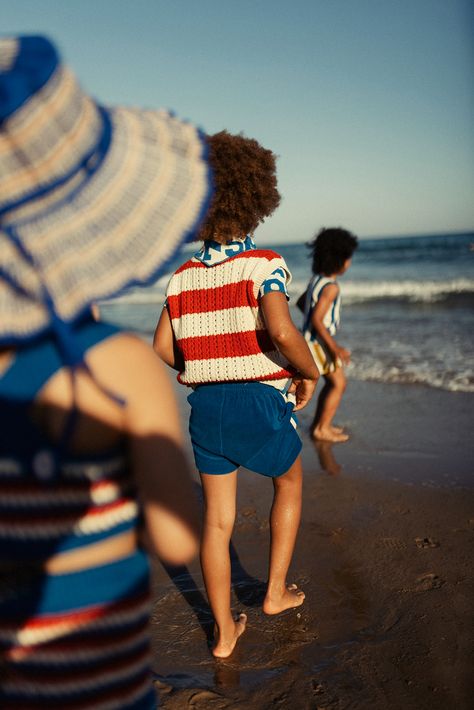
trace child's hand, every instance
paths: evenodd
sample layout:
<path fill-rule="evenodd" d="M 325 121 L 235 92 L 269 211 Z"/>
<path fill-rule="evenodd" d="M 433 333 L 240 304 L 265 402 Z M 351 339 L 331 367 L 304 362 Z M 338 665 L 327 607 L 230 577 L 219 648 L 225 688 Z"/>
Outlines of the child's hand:
<path fill-rule="evenodd" d="M 309 402 L 314 392 L 318 380 L 305 379 L 298 375 L 293 378 L 292 383 L 289 389 L 289 392 L 295 394 L 296 403 L 294 408 L 294 412 L 305 407 Z"/>
<path fill-rule="evenodd" d="M 350 363 L 351 357 L 351 351 L 348 350 L 339 346 L 337 346 L 334 350 L 334 359 L 339 359 L 341 360 L 343 364 L 347 365 Z"/>

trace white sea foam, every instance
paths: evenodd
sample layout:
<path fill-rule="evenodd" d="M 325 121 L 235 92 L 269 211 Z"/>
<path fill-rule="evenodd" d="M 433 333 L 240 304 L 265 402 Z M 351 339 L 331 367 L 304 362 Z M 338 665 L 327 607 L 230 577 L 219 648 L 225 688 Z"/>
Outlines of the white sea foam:
<path fill-rule="evenodd" d="M 443 371 L 420 367 L 420 362 L 417 366 L 407 367 L 400 364 L 388 366 L 383 361 L 374 361 L 370 363 L 352 364 L 348 367 L 348 376 L 357 380 L 399 384 L 417 384 L 455 392 L 474 392 L 474 370 L 466 368 L 464 371 L 454 372 Z"/>
<path fill-rule="evenodd" d="M 383 299 L 404 300 L 412 302 L 420 302 L 431 303 L 440 301 L 451 295 L 474 294 L 474 280 L 466 278 L 459 278 L 450 280 L 417 280 L 389 281 L 362 281 L 340 280 L 341 293 L 344 304 L 358 303 Z M 298 280 L 291 285 L 290 292 L 293 297 L 298 295 L 306 289 L 306 284 Z"/>

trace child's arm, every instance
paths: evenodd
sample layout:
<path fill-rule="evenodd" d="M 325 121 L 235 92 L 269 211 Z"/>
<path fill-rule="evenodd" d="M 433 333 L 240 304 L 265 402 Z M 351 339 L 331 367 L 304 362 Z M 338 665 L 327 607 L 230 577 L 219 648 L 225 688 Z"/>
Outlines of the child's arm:
<path fill-rule="evenodd" d="M 153 347 L 155 351 L 164 362 L 175 370 L 181 371 L 184 369 L 184 365 L 181 354 L 176 345 L 176 342 L 172 328 L 171 321 L 167 307 L 165 305 L 155 330 L 153 342 Z"/>
<path fill-rule="evenodd" d="M 297 371 L 294 379 L 296 386 L 296 403 L 295 410 L 303 408 L 310 400 L 315 388 L 319 375 L 316 365 L 305 340 L 292 321 L 289 310 L 286 295 L 281 292 L 268 293 L 261 297 L 260 302 L 267 329 L 272 340 L 277 348 Z"/>
<path fill-rule="evenodd" d="M 338 345 L 334 338 L 331 336 L 323 322 L 325 315 L 337 298 L 339 291 L 338 285 L 331 283 L 324 287 L 318 300 L 312 312 L 311 321 L 312 326 L 331 352 L 336 360 L 337 357 L 345 364 L 349 364 L 350 360 L 350 352 Z"/>
<path fill-rule="evenodd" d="M 121 415 L 122 430 L 127 439 L 130 467 L 136 482 L 143 510 L 145 524 L 155 551 L 165 562 L 175 565 L 186 564 L 197 554 L 200 510 L 194 491 L 194 486 L 187 463 L 177 405 L 170 380 L 163 365 L 149 346 L 135 336 L 123 334 L 111 340 L 107 350 L 107 342 L 100 345 L 104 350 L 94 353 L 95 359 L 91 361 L 92 369 L 106 388 L 117 393 L 125 402 Z"/>

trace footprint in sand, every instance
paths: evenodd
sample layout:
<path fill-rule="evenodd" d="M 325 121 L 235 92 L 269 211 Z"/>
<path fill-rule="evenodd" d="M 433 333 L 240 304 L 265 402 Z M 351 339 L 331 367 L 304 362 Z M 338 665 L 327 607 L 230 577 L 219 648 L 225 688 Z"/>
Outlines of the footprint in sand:
<path fill-rule="evenodd" d="M 421 549 L 426 548 L 436 548 L 440 546 L 440 543 L 432 538 L 431 537 L 427 537 L 423 538 L 418 537 L 416 538 L 415 539 L 415 543 L 417 547 Z"/>
<path fill-rule="evenodd" d="M 407 545 L 404 541 L 397 538 L 389 537 L 384 537 L 386 538 L 381 538 L 380 543 L 385 547 L 389 549 L 398 550 L 406 549 Z"/>
<path fill-rule="evenodd" d="M 421 592 L 428 591 L 441 588 L 444 584 L 446 582 L 433 573 L 427 573 L 420 576 L 415 581 L 414 591 Z"/>

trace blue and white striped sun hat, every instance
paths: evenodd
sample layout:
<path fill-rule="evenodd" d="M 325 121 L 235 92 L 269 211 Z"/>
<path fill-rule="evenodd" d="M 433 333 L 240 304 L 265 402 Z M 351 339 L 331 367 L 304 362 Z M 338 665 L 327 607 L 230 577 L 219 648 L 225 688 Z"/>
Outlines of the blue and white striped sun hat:
<path fill-rule="evenodd" d="M 102 107 L 82 91 L 71 71 L 63 65 L 53 44 L 44 37 L 31 36 L 0 39 L 0 344 L 19 344 L 55 326 L 58 330 L 73 323 L 85 313 L 92 302 L 118 293 L 131 285 L 146 284 L 158 278 L 182 242 L 193 237 L 206 210 L 211 190 L 203 136 L 195 127 L 162 111 Z"/>

